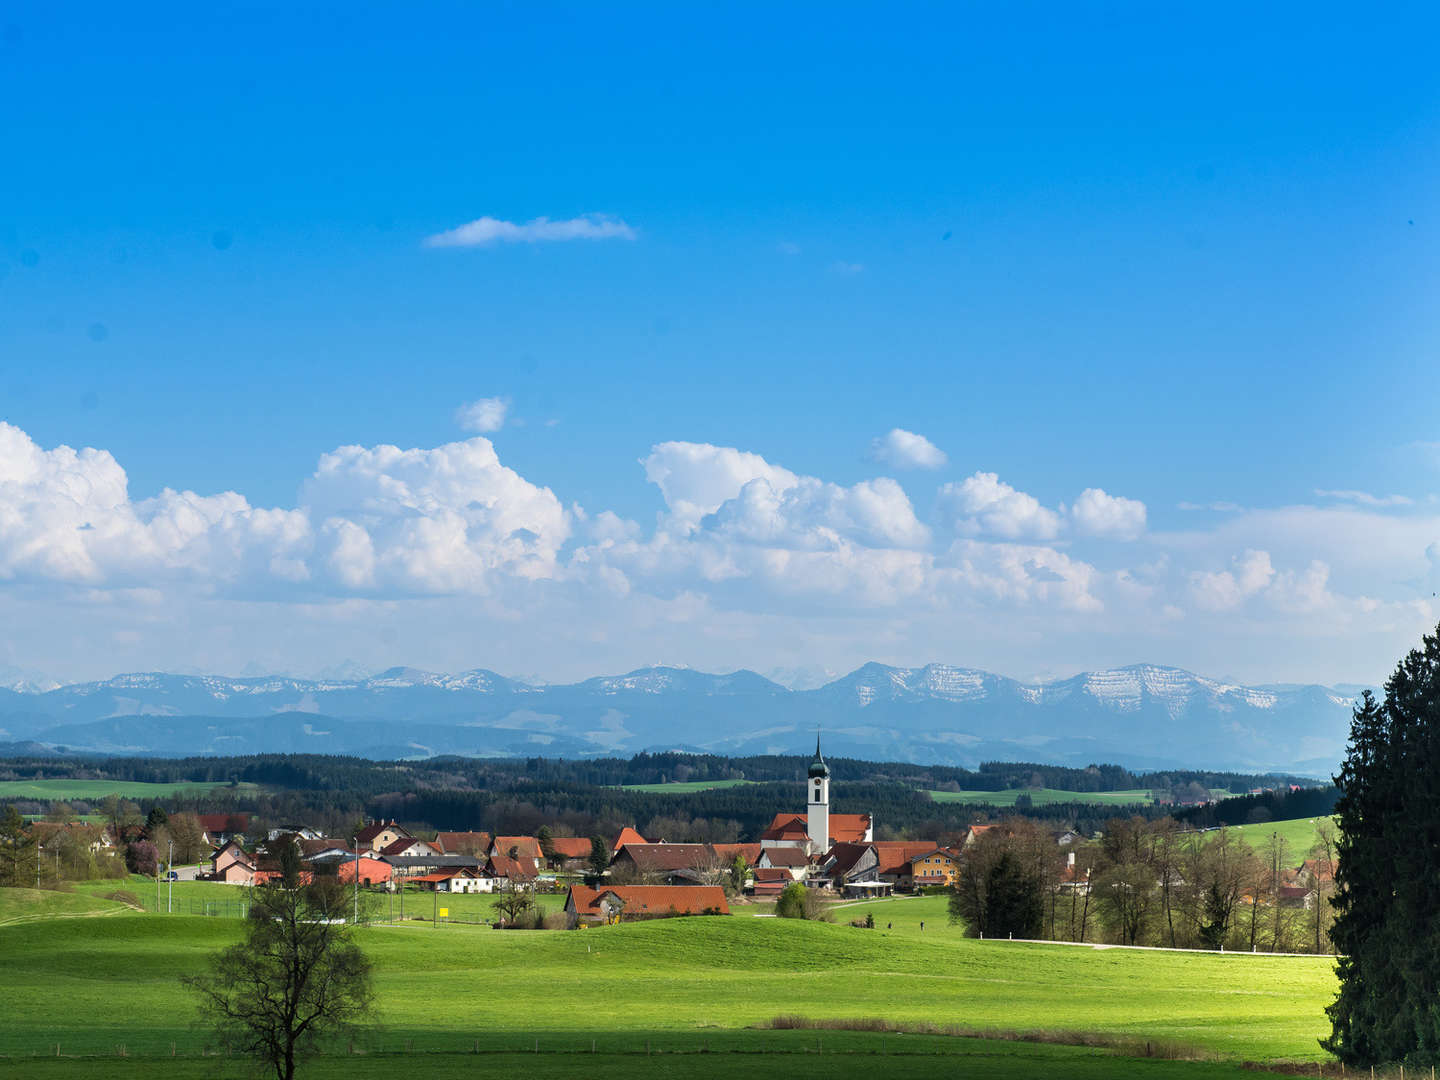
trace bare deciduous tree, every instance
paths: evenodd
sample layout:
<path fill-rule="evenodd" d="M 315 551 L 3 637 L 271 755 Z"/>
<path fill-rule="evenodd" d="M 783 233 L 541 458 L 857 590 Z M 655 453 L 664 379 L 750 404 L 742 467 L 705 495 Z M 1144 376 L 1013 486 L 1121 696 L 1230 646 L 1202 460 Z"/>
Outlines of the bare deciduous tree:
<path fill-rule="evenodd" d="M 251 917 L 244 940 L 216 954 L 207 973 L 181 980 L 199 996 L 202 1016 L 212 1024 L 222 1044 L 257 1061 L 279 1080 L 293 1080 L 299 1059 L 360 1023 L 369 1013 L 372 1001 L 371 964 L 353 939 L 351 926 L 346 922 L 348 892 L 333 881 L 323 879 L 306 887 L 263 886 L 252 891 Z"/>

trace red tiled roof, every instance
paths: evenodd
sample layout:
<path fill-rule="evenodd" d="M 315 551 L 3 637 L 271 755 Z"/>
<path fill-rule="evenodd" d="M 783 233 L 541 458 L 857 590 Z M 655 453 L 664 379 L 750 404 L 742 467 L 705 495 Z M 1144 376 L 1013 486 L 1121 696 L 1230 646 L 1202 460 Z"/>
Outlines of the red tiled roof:
<path fill-rule="evenodd" d="M 612 851 L 617 852 L 627 844 L 643 844 L 648 842 L 638 831 L 626 825 L 620 832 L 612 847 Z"/>
<path fill-rule="evenodd" d="M 831 813 L 828 820 L 830 839 L 837 843 L 863 843 L 871 827 L 871 817 L 867 814 L 851 814 Z M 770 827 L 761 834 L 762 840 L 798 839 L 808 837 L 808 814 L 776 814 Z"/>
<path fill-rule="evenodd" d="M 572 859 L 588 858 L 591 853 L 591 842 L 588 838 L 578 837 L 552 837 L 551 842 L 552 849 L 557 857 Z"/>
<path fill-rule="evenodd" d="M 497 855 L 490 858 L 487 866 L 490 876 L 515 881 L 528 881 L 533 879 L 539 874 L 534 860 L 526 857 L 516 859 L 503 855 Z"/>
<path fill-rule="evenodd" d="M 650 873 L 671 872 L 690 869 L 716 860 L 715 853 L 709 845 L 688 843 L 658 844 L 627 844 L 616 860 L 629 859 L 641 872 Z"/>
<path fill-rule="evenodd" d="M 754 865 L 758 860 L 763 847 L 760 843 L 748 844 L 740 844 L 717 844 L 713 845 L 715 852 L 727 865 L 732 863 L 737 855 L 743 857 L 747 865 Z"/>
<path fill-rule="evenodd" d="M 250 813 L 239 812 L 235 813 L 217 813 L 196 815 L 198 820 L 204 830 L 208 833 L 222 832 L 226 833 L 245 832 L 249 827 L 251 817 Z"/>
<path fill-rule="evenodd" d="M 509 856 L 512 848 L 517 849 L 518 857 L 526 857 L 538 860 L 542 855 L 538 839 L 532 836 L 496 836 L 492 843 L 492 849 L 500 856 Z"/>
<path fill-rule="evenodd" d="M 566 907 L 584 915 L 601 915 L 600 901 L 603 896 L 612 894 L 624 902 L 622 916 L 678 914 L 702 914 L 712 910 L 722 914 L 730 914 L 729 906 L 722 888 L 718 886 L 616 886 L 598 889 L 576 885 L 571 887 Z"/>
<path fill-rule="evenodd" d="M 768 882 L 790 883 L 793 879 L 791 874 L 783 868 L 757 868 L 751 873 L 757 884 Z"/>
<path fill-rule="evenodd" d="M 912 857 L 926 855 L 937 849 L 933 840 L 923 842 L 874 842 L 869 845 L 875 849 L 879 862 L 877 873 L 884 875 L 902 876 L 910 873 L 910 862 Z"/>
<path fill-rule="evenodd" d="M 435 844 L 443 854 L 475 854 L 479 855 L 487 853 L 492 839 L 489 833 L 474 831 L 450 831 L 437 833 Z"/>

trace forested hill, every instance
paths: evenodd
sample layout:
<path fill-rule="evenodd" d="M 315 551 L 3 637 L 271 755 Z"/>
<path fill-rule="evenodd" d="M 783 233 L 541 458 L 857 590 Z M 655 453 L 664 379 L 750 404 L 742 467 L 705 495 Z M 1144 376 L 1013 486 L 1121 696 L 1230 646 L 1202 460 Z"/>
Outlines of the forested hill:
<path fill-rule="evenodd" d="M 806 756 L 737 758 L 671 753 L 575 762 L 541 758 L 512 761 L 465 759 L 377 762 L 349 757 L 268 755 L 223 758 L 60 760 L 51 757 L 0 760 L 0 781 L 45 778 L 106 779 L 162 783 L 210 781 L 236 784 L 199 795 L 166 796 L 167 809 L 246 810 L 273 824 L 307 823 L 344 832 L 362 817 L 392 817 L 412 826 L 440 829 L 480 829 L 522 835 L 550 822 L 580 835 L 611 834 L 628 823 L 660 836 L 715 840 L 754 839 L 777 812 L 803 811 Z M 1203 771 L 1134 772 L 1110 764 L 1078 769 L 1034 763 L 989 763 L 976 770 L 834 758 L 833 806 L 839 811 L 874 813 L 880 837 L 932 837 L 949 834 L 962 825 L 1017 811 L 935 800 L 930 791 L 1002 791 L 1016 787 L 1080 792 L 1075 802 L 1022 806 L 1019 812 L 1093 832 L 1115 815 L 1165 815 L 1171 805 L 1101 803 L 1099 792 L 1136 791 L 1163 797 L 1203 790 L 1288 789 L 1291 778 Z M 1284 796 L 1266 811 L 1278 820 L 1286 815 Z M 658 785 L 662 789 L 628 790 L 622 785 Z M 707 782 L 728 785 L 704 791 L 692 787 Z"/>

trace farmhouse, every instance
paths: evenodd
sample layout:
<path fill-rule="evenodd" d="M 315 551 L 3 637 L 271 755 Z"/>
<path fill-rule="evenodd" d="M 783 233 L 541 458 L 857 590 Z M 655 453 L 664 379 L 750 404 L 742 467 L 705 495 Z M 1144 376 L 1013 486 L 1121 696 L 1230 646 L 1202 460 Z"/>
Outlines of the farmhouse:
<path fill-rule="evenodd" d="M 257 867 L 254 857 L 244 850 L 237 841 L 230 840 L 212 855 L 210 879 L 227 883 L 251 886 L 255 884 L 255 874 Z"/>
<path fill-rule="evenodd" d="M 437 847 L 428 842 L 410 837 L 402 837 L 383 847 L 379 852 L 383 856 L 423 857 L 443 854 Z"/>
<path fill-rule="evenodd" d="M 537 863 L 543 858 L 539 840 L 532 836 L 496 836 L 492 842 L 488 852 L 490 856 L 506 856 L 514 858 L 527 858 Z"/>
<path fill-rule="evenodd" d="M 550 860 L 552 868 L 575 871 L 584 869 L 587 865 L 591 852 L 591 843 L 588 838 L 572 837 L 553 837 L 549 843 L 553 854 Z"/>
<path fill-rule="evenodd" d="M 576 885 L 569 890 L 564 909 L 569 926 L 603 924 L 686 915 L 729 915 L 730 911 L 723 889 L 718 886 L 612 886 L 599 889 Z"/>
<path fill-rule="evenodd" d="M 633 828 L 627 826 L 622 828 L 612 846 L 612 858 L 618 855 L 621 849 L 630 844 L 647 844 L 647 840 Z"/>
<path fill-rule="evenodd" d="M 335 868 L 336 876 L 341 882 L 354 883 L 358 872 L 361 885 L 374 885 L 391 883 L 394 875 L 392 866 L 388 862 L 363 853 L 358 859 L 351 857 L 338 861 Z"/>
<path fill-rule="evenodd" d="M 756 860 L 753 864 L 756 869 L 770 870 L 775 869 L 783 870 L 788 878 L 796 881 L 804 879 L 811 867 L 811 860 L 801 848 L 786 846 L 762 847 Z"/>
<path fill-rule="evenodd" d="M 490 833 L 473 831 L 442 831 L 437 834 L 434 845 L 441 854 L 454 855 L 468 855 L 483 856 L 488 854 L 492 840 Z"/>
<path fill-rule="evenodd" d="M 251 815 L 247 813 L 213 813 L 196 815 L 208 842 L 217 847 L 221 847 L 233 839 L 241 838 L 250 829 Z"/>
<path fill-rule="evenodd" d="M 629 843 L 622 848 L 612 864 L 611 873 L 616 876 L 659 881 L 672 885 L 693 884 L 707 874 L 713 874 L 724 868 L 713 848 L 706 844 L 686 843 Z"/>
<path fill-rule="evenodd" d="M 379 853 L 388 846 L 401 839 L 412 839 L 411 834 L 392 820 L 388 823 L 383 821 L 368 823 L 359 830 L 356 836 L 357 847 Z"/>
<path fill-rule="evenodd" d="M 958 876 L 959 857 L 957 852 L 942 847 L 914 856 L 910 859 L 910 880 L 915 887 L 931 886 L 953 887 Z"/>

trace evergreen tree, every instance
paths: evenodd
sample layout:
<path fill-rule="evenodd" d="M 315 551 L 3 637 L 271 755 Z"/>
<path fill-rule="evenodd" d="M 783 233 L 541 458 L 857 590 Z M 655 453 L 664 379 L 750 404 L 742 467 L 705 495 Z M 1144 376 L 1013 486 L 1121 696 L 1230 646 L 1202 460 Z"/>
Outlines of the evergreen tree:
<path fill-rule="evenodd" d="M 1435 913 L 1440 912 L 1440 634 L 1424 636 L 1422 647 L 1408 654 L 1386 684 L 1383 704 L 1367 692 L 1354 712 L 1347 755 L 1336 783 L 1342 793 L 1335 809 L 1340 829 L 1332 941 L 1338 954 L 1339 991 L 1328 1011 L 1333 1033 L 1321 1044 L 1347 1064 L 1366 1065 L 1395 1061 L 1429 1064 L 1440 1058 L 1440 930 Z"/>
<path fill-rule="evenodd" d="M 0 818 L 0 886 L 13 887 L 35 887 L 38 869 L 38 842 L 14 806 L 7 804 Z"/>

